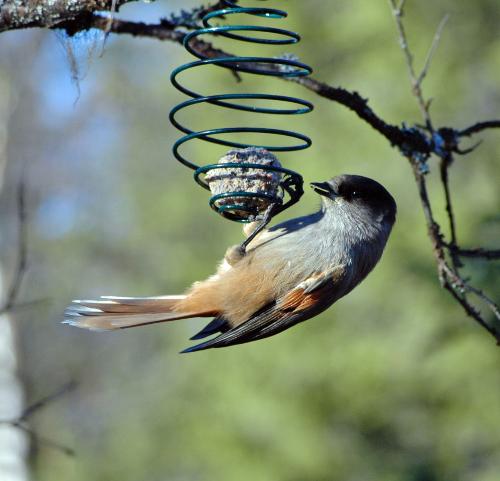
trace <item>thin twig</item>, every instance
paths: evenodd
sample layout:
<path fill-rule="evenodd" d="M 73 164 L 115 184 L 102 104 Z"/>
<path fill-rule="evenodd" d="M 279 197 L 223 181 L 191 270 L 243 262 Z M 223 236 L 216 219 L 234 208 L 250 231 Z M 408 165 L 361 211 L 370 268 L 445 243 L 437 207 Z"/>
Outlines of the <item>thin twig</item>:
<path fill-rule="evenodd" d="M 73 380 L 64 385 L 56 391 L 37 401 L 32 404 L 26 408 L 24 410 L 18 419 L 20 422 L 25 421 L 31 417 L 31 416 L 51 403 L 57 399 L 68 393 L 72 391 L 76 388 L 76 384 Z"/>
<path fill-rule="evenodd" d="M 36 413 L 76 387 L 76 383 L 72 381 L 63 386 L 53 393 L 33 403 L 24 410 L 18 418 L 7 420 L 0 420 L 0 425 L 8 425 L 26 432 L 30 437 L 32 443 L 35 447 L 42 445 L 58 450 L 69 456 L 73 456 L 76 453 L 71 449 L 51 439 L 39 434 L 32 428 L 25 423 Z"/>
<path fill-rule="evenodd" d="M 424 100 L 421 84 L 427 72 L 428 67 L 424 67 L 421 74 L 417 77 L 414 66 L 414 60 L 408 42 L 406 32 L 402 18 L 404 14 L 404 1 L 401 1 L 397 7 L 395 0 L 388 0 L 395 20 L 398 33 L 400 46 L 404 54 L 408 71 L 412 86 L 412 91 L 416 98 L 427 128 L 432 131 L 432 125 L 429 113 L 429 103 Z M 435 48 L 436 47 L 432 46 L 427 56 L 429 64 L 432 58 L 432 53 Z"/>
<path fill-rule="evenodd" d="M 450 232 L 450 239 L 449 246 L 457 246 L 457 240 L 456 225 L 449 184 L 449 167 L 453 161 L 452 153 L 450 153 L 440 158 L 440 176 L 443 187 L 445 199 L 445 208 L 447 213 Z M 453 249 L 450 249 L 450 255 L 453 265 L 456 270 L 463 266 L 460 260 Z"/>
<path fill-rule="evenodd" d="M 482 317 L 480 312 L 473 306 L 462 296 L 456 292 L 452 285 L 447 282 L 445 283 L 444 288 L 449 291 L 452 296 L 457 300 L 464 310 L 466 314 L 476 321 L 480 326 L 490 333 L 495 340 L 500 347 L 500 332 L 496 329 L 484 321 Z"/>
<path fill-rule="evenodd" d="M 500 309 L 495 302 L 483 293 L 483 291 L 469 284 L 446 264 L 443 264 L 443 268 L 455 287 L 464 292 L 469 292 L 474 294 L 487 304 L 497 319 L 500 321 Z"/>
<path fill-rule="evenodd" d="M 25 424 L 16 421 L 12 422 L 6 422 L 0 421 L 0 423 L 8 424 L 14 427 L 23 431 L 29 435 L 32 445 L 37 447 L 42 445 L 59 451 L 68 456 L 75 456 L 76 452 L 72 449 L 50 438 L 48 438 L 37 433 L 36 431 Z"/>
<path fill-rule="evenodd" d="M 24 167 L 18 184 L 16 199 L 16 204 L 18 228 L 18 237 L 17 246 L 18 244 L 17 260 L 12 281 L 9 288 L 3 305 L 0 309 L 0 315 L 12 309 L 16 302 L 27 267 L 28 249 L 26 195 L 26 176 Z"/>
<path fill-rule="evenodd" d="M 442 33 L 445 26 L 449 18 L 449 14 L 446 14 L 442 19 L 438 26 L 431 45 L 424 62 L 424 66 L 422 70 L 417 79 L 417 84 L 421 85 L 427 74 L 431 64 L 434 55 L 440 42 Z"/>
<path fill-rule="evenodd" d="M 469 136 L 484 130 L 492 128 L 500 128 L 500 120 L 492 120 L 488 121 L 479 122 L 469 127 L 458 132 L 458 136 Z"/>
<path fill-rule="evenodd" d="M 454 250 L 457 255 L 461 257 L 474 258 L 482 258 L 488 260 L 496 260 L 500 259 L 500 250 L 492 249 L 493 250 L 482 248 L 476 248 L 470 249 L 460 248 L 456 246 L 447 245 L 448 248 Z"/>

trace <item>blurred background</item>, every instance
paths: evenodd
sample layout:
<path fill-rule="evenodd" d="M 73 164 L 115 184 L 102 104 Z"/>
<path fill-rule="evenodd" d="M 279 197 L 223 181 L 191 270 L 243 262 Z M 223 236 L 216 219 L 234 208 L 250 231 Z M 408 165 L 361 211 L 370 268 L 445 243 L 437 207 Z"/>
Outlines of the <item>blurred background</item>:
<path fill-rule="evenodd" d="M 17 254 L 15 190 L 24 164 L 28 181 L 28 268 L 19 301 L 28 305 L 13 312 L 8 336 L 15 335 L 17 350 L 6 351 L 0 369 L 10 369 L 13 391 L 0 391 L 0 406 L 34 402 L 74 379 L 76 389 L 46 406 L 30 419 L 35 430 L 76 451 L 72 457 L 43 444 L 30 451 L 19 432 L 14 440 L 28 465 L 31 479 L 42 481 L 236 481 L 397 481 L 498 481 L 500 470 L 500 349 L 440 288 L 409 164 L 383 138 L 345 109 L 290 83 L 244 75 L 241 85 L 228 72 L 215 69 L 185 75 L 185 83 L 201 93 L 248 91 L 284 93 L 312 100 L 315 112 L 292 119 L 201 109 L 183 113 L 185 123 L 194 128 L 242 125 L 269 125 L 298 130 L 313 137 L 312 148 L 280 157 L 283 164 L 302 173 L 306 182 L 324 180 L 340 172 L 371 176 L 385 185 L 398 201 L 399 217 L 381 263 L 361 286 L 322 315 L 270 339 L 231 348 L 178 355 L 204 321 L 197 319 L 115 333 L 92 333 L 61 325 L 62 311 L 71 299 L 108 295 L 154 295 L 179 293 L 190 283 L 211 274 L 228 245 L 242 240 L 240 226 L 215 214 L 207 205 L 208 195 L 192 181 L 192 172 L 175 161 L 170 148 L 180 134 L 168 122 L 168 110 L 185 98 L 169 84 L 170 70 L 193 58 L 177 44 L 111 34 L 101 57 L 103 33 L 91 32 L 69 39 L 53 32 L 32 30 L 3 33 L 0 37 L 0 177 L 2 181 L 0 251 L 4 287 L 9 282 Z M 300 32 L 302 43 L 284 48 L 312 66 L 318 79 L 359 92 L 388 123 L 420 122 L 388 3 L 369 0 L 290 0 L 266 2 L 289 11 L 289 19 L 269 23 Z M 417 67 L 421 66 L 437 25 L 446 12 L 451 15 L 423 91 L 431 98 L 434 123 L 460 128 L 500 115 L 500 6 L 497 0 L 442 0 L 438 2 L 408 2 L 405 20 Z M 457 211 L 459 240 L 465 245 L 497 247 L 500 236 L 500 139 L 494 131 L 482 133 L 484 142 L 475 153 L 457 160 L 451 180 Z M 200 4 L 196 1 L 166 0 L 125 5 L 118 17 L 151 23 L 170 13 Z M 499 264 L 472 260 L 467 273 L 499 301 Z M 185 152 L 197 164 L 214 163 L 224 150 L 194 142 Z M 300 204 L 282 214 L 276 221 L 312 211 L 320 202 L 309 188 Z M 445 221 L 435 162 L 429 183 L 439 221 Z M 236 53 L 269 53 L 266 48 L 227 41 L 216 44 Z"/>

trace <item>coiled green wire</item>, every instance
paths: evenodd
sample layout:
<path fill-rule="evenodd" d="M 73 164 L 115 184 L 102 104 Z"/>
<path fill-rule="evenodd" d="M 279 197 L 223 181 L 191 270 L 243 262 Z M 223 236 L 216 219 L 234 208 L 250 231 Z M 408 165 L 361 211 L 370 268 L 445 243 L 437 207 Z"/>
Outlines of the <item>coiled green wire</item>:
<path fill-rule="evenodd" d="M 313 71 L 310 67 L 298 61 L 286 58 L 229 56 L 209 58 L 195 48 L 197 38 L 204 35 L 221 36 L 240 41 L 262 44 L 283 45 L 298 43 L 300 35 L 287 30 L 272 27 L 237 25 L 211 26 L 210 21 L 215 18 L 220 18 L 236 14 L 245 14 L 276 19 L 286 18 L 287 14 L 281 10 L 259 7 L 239 7 L 233 1 L 225 0 L 226 8 L 209 13 L 202 18 L 203 27 L 187 34 L 183 41 L 185 49 L 199 59 L 173 69 L 170 78 L 172 83 L 179 91 L 192 98 L 179 104 L 172 109 L 169 116 L 171 123 L 185 135 L 174 143 L 173 152 L 176 159 L 186 166 L 194 170 L 194 180 L 205 189 L 210 189 L 203 175 L 213 169 L 236 168 L 248 168 L 282 173 L 280 188 L 289 195 L 287 201 L 283 202 L 283 196 L 241 191 L 214 195 L 209 200 L 209 206 L 227 219 L 242 222 L 249 222 L 256 219 L 258 212 L 244 204 L 220 205 L 218 201 L 227 197 L 267 199 L 276 205 L 274 214 L 278 213 L 298 202 L 303 193 L 303 180 L 300 174 L 285 168 L 266 165 L 234 162 L 225 164 L 212 164 L 201 167 L 190 161 L 180 152 L 180 147 L 191 140 L 199 139 L 212 143 L 234 148 L 260 147 L 272 152 L 296 151 L 308 148 L 311 144 L 310 138 L 303 134 L 289 130 L 259 127 L 228 127 L 196 131 L 189 129 L 177 120 L 176 115 L 179 111 L 198 104 L 205 103 L 235 110 L 276 115 L 292 115 L 308 113 L 313 110 L 313 105 L 306 100 L 277 94 L 245 93 L 202 95 L 183 86 L 178 79 L 179 73 L 213 64 L 237 72 L 286 78 L 308 76 Z M 296 143 L 288 146 L 276 146 L 249 144 L 217 138 L 220 134 L 256 133 L 286 137 L 296 139 Z M 247 105 L 228 101 L 250 99 L 283 102 L 295 104 L 296 108 L 272 108 Z M 262 38 L 240 34 L 234 32 L 262 32 L 274 34 L 278 38 Z"/>

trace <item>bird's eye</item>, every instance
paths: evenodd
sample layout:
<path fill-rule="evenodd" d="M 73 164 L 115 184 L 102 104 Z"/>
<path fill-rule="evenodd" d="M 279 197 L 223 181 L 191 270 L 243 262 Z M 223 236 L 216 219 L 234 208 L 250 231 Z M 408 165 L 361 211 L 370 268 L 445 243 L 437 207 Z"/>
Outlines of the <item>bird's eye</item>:
<path fill-rule="evenodd" d="M 352 186 L 341 185 L 338 190 L 339 193 L 344 199 L 348 201 L 361 198 L 363 197 L 363 190 L 361 189 L 357 189 Z"/>

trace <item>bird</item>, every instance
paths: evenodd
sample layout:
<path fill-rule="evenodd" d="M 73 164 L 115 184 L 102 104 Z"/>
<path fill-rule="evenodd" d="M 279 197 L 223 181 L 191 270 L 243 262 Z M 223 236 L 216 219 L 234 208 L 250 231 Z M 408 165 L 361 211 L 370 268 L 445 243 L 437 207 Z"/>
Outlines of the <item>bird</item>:
<path fill-rule="evenodd" d="M 360 175 L 342 174 L 323 182 L 313 182 L 309 185 L 322 198 L 319 210 L 309 215 L 291 219 L 263 230 L 249 242 L 245 251 L 238 246 L 229 247 L 215 274 L 202 281 L 195 282 L 184 294 L 152 297 L 127 297 L 103 296 L 96 300 L 74 300 L 65 311 L 64 323 L 81 328 L 100 331 L 124 329 L 139 326 L 196 317 L 214 317 L 192 340 L 209 339 L 180 351 L 184 353 L 236 345 L 269 337 L 317 315 L 354 289 L 372 270 L 380 260 L 396 218 L 397 207 L 393 196 L 377 181 Z"/>

